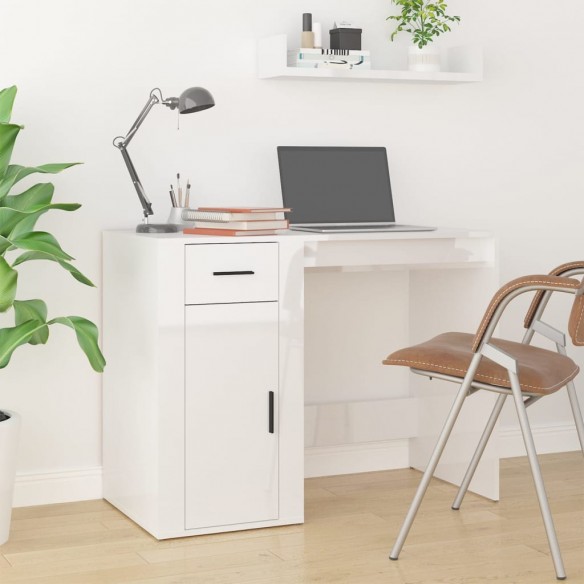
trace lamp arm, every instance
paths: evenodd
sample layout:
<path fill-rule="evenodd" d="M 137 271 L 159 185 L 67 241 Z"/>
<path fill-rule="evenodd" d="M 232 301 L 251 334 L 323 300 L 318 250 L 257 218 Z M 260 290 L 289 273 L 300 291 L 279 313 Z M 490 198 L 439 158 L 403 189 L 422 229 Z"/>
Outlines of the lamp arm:
<path fill-rule="evenodd" d="M 160 98 L 155 94 L 156 88 L 150 94 L 148 101 L 140 113 L 125 137 L 120 136 L 115 138 L 113 142 L 114 146 L 120 150 L 143 209 L 144 216 L 146 223 L 149 216 L 153 214 L 152 205 L 147 196 L 128 153 L 127 148 L 132 139 L 154 105 L 158 103 L 164 102 L 161 93 Z"/>
<path fill-rule="evenodd" d="M 144 219 L 147 221 L 148 216 L 153 215 L 152 205 L 145 193 L 144 189 L 138 176 L 134 166 L 131 160 L 128 152 L 124 144 L 115 145 L 117 146 L 121 153 L 127 168 L 141 204 L 143 208 Z"/>
<path fill-rule="evenodd" d="M 148 101 L 140 113 L 125 137 L 119 137 L 114 140 L 114 145 L 118 147 L 122 144 L 127 147 L 137 131 L 149 113 L 153 106 L 164 101 L 161 94 L 159 98 L 155 93 L 156 89 L 151 91 Z"/>

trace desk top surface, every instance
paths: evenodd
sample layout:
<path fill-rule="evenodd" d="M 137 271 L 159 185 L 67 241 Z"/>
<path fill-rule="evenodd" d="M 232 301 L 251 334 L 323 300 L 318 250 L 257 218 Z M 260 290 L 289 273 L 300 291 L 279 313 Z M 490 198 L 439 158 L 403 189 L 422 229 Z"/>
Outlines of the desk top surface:
<path fill-rule="evenodd" d="M 161 242 L 191 244 L 214 243 L 270 242 L 270 241 L 307 243 L 352 241 L 419 240 L 464 239 L 491 239 L 495 236 L 488 231 L 456 228 L 439 228 L 433 231 L 401 232 L 336 233 L 317 233 L 287 230 L 280 231 L 277 235 L 249 236 L 213 236 L 189 235 L 181 233 L 161 234 L 144 234 L 129 230 L 109 230 L 104 233 L 113 235 L 147 239 Z"/>

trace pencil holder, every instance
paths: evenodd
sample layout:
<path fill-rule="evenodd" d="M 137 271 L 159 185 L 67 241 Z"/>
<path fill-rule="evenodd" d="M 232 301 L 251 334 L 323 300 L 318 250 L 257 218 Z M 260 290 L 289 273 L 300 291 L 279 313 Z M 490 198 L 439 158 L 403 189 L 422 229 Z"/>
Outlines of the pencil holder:
<path fill-rule="evenodd" d="M 171 207 L 169 216 L 167 222 L 168 224 L 186 225 L 190 223 L 182 220 L 182 215 L 183 207 Z"/>

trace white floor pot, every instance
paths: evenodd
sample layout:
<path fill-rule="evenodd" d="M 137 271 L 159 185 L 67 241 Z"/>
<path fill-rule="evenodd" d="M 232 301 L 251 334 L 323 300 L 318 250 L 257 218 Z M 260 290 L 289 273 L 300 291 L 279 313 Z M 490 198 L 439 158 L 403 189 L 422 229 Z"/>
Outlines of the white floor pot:
<path fill-rule="evenodd" d="M 440 53 L 439 48 L 431 44 L 429 44 L 420 49 L 417 45 L 410 46 L 408 52 L 408 62 L 410 71 L 425 72 L 437 72 L 441 70 Z"/>
<path fill-rule="evenodd" d="M 17 413 L 6 410 L 0 410 L 3 413 L 10 417 L 0 422 L 0 545 L 4 543 L 8 540 L 9 535 L 16 467 L 17 448 L 20 429 L 20 417 Z"/>

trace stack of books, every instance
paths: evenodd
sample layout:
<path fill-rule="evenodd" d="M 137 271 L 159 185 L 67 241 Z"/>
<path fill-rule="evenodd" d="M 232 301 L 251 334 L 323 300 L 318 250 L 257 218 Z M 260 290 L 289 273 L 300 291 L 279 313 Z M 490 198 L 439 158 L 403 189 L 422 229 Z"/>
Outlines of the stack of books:
<path fill-rule="evenodd" d="M 312 49 L 303 48 L 288 51 L 287 61 L 288 67 L 311 68 L 329 68 L 352 69 L 371 69 L 371 62 L 370 51 L 362 50 L 320 49 Z"/>
<path fill-rule="evenodd" d="M 202 207 L 197 209 L 184 209 L 182 213 L 182 221 L 193 221 L 192 227 L 183 228 L 183 233 L 188 234 L 229 236 L 274 235 L 277 230 L 288 229 L 289 221 L 283 218 L 283 214 L 292 210 L 288 208 L 258 207 Z"/>

